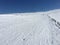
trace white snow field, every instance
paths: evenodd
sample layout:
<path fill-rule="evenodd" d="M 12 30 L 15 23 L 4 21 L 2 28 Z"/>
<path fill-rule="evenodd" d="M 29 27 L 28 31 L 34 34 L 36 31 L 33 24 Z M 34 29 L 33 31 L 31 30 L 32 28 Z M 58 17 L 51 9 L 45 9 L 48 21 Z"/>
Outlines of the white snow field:
<path fill-rule="evenodd" d="M 60 13 L 57 12 L 60 12 L 59 8 L 58 10 L 54 10 L 45 12 L 41 12 L 31 13 L 22 13 L 8 14 L 0 14 L 0 45 L 60 45 L 60 22 L 59 18 L 60 20 L 59 16 L 60 18 Z"/>

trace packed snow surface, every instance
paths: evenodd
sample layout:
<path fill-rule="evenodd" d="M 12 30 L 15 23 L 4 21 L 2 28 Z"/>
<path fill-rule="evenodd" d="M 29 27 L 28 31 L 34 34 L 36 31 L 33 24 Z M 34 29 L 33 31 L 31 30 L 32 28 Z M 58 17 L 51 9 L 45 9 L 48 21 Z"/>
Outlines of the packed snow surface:
<path fill-rule="evenodd" d="M 60 12 L 59 14 L 60 10 L 59 8 L 58 10 L 54 10 L 45 12 L 41 12 L 31 13 L 22 13 L 8 14 L 0 14 L 0 45 L 60 45 L 60 19 L 59 21 L 60 17 L 59 19 L 60 15 Z"/>

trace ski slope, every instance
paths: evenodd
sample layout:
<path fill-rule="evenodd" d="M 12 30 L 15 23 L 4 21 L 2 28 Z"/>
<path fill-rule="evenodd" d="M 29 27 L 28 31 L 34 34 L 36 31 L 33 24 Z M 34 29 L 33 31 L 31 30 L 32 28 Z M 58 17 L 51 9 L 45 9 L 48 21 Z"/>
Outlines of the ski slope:
<path fill-rule="evenodd" d="M 53 13 L 55 10 L 51 12 L 50 11 L 46 12 L 42 12 L 30 13 L 19 13 L 15 14 L 17 13 L 13 14 L 0 14 L 0 45 L 60 45 L 60 31 L 59 27 L 60 27 L 58 23 L 57 24 L 57 20 L 59 22 L 56 16 L 55 18 L 53 17 L 59 13 L 54 14 L 56 13 Z M 55 14 L 54 15 L 54 16 L 51 15 Z"/>
<path fill-rule="evenodd" d="M 60 9 L 56 9 L 56 10 L 49 11 L 48 14 L 49 15 L 51 19 L 51 23 L 50 24 L 51 28 L 52 32 L 51 30 L 52 34 L 52 44 L 55 45 L 60 45 Z"/>

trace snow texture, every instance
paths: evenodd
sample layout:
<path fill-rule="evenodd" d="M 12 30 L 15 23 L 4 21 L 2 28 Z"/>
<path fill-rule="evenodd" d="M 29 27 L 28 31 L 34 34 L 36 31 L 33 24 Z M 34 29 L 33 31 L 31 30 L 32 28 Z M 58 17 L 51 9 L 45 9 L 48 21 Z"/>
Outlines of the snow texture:
<path fill-rule="evenodd" d="M 60 13 L 58 14 L 57 11 L 54 10 L 54 11 L 43 12 L 31 13 L 24 13 L 18 14 L 20 13 L 14 14 L 4 14 L 2 15 L 1 13 L 0 18 L 0 45 L 60 45 L 60 21 L 58 17 L 59 17 L 60 17 L 60 14 L 59 16 Z M 56 13 L 53 12 L 55 11 Z M 57 13 L 58 15 L 57 17 Z M 54 14 L 54 17 L 53 15 Z"/>

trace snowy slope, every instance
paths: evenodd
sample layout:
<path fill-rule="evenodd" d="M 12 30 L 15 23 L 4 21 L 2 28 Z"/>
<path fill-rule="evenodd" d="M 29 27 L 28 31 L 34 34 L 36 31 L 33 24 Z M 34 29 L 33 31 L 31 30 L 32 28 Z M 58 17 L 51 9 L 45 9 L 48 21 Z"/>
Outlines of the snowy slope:
<path fill-rule="evenodd" d="M 54 14 L 52 14 L 53 12 L 36 12 L 38 13 L 24 13 L 18 14 L 20 13 L 16 14 L 4 14 L 2 15 L 1 13 L 0 18 L 0 45 L 60 45 L 59 41 L 60 43 L 60 37 L 59 39 L 60 35 L 59 37 L 60 33 L 59 34 L 60 31 L 59 26 L 57 22 L 54 21 L 55 20 L 57 21 L 57 19 L 55 19 L 57 17 L 53 18 L 55 15 L 53 16 L 52 16 L 51 17 L 49 13 L 51 13 L 51 15 L 52 15 Z M 56 13 L 57 16 L 58 13 Z"/>
<path fill-rule="evenodd" d="M 55 9 L 57 10 L 50 11 L 49 10 L 47 14 L 51 19 L 50 25 L 51 27 L 52 32 L 51 30 L 52 34 L 52 44 L 55 45 L 60 45 L 60 9 Z"/>
<path fill-rule="evenodd" d="M 60 22 L 60 9 L 55 9 L 57 10 L 48 11 L 47 13 L 50 17 L 55 19 L 56 20 Z"/>

